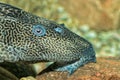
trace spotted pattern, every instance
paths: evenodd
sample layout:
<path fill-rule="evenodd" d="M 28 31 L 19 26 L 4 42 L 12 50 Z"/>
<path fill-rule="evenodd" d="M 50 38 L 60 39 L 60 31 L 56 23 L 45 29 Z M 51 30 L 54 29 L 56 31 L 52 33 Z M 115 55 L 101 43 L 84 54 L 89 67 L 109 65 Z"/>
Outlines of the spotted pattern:
<path fill-rule="evenodd" d="M 16 62 L 20 61 L 27 62 L 48 61 L 60 63 L 72 63 L 77 61 L 84 57 L 84 55 L 92 58 L 94 59 L 96 58 L 92 56 L 95 55 L 95 54 L 93 50 L 92 51 L 89 49 L 93 48 L 92 45 L 88 41 L 72 32 L 66 28 L 62 23 L 62 25 L 44 18 L 40 17 L 34 15 L 24 11 L 18 8 L 6 4 L 0 3 L 0 62 L 8 61 L 11 62 Z M 43 36 L 39 36 L 35 35 L 32 31 L 33 30 L 33 26 L 38 25 L 36 24 L 41 24 L 39 25 L 44 26 L 45 31 L 45 35 Z M 61 34 L 62 31 L 64 31 L 65 32 Z M 88 60 L 86 56 L 85 58 L 87 60 Z"/>

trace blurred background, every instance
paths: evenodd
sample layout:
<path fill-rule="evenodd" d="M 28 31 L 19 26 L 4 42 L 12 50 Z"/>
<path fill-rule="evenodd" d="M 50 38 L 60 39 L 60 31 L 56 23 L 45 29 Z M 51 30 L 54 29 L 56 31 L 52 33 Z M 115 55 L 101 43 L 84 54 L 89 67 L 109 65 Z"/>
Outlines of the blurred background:
<path fill-rule="evenodd" d="M 103 57 L 112 56 L 120 56 L 120 0 L 0 0 L 0 2 L 2 2 L 13 5 L 22 9 L 28 12 L 32 13 L 41 17 L 44 17 L 57 22 L 58 23 L 63 23 L 71 30 L 77 34 L 83 37 L 92 43 L 95 49 L 96 53 L 98 57 L 105 56 Z"/>

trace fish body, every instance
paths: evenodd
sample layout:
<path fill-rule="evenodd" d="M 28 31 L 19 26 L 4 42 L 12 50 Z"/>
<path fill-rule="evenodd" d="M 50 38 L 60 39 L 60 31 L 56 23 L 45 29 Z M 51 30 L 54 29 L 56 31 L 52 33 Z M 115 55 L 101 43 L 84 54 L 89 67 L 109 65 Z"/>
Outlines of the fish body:
<path fill-rule="evenodd" d="M 66 27 L 64 24 L 59 24 L 54 21 L 49 20 L 45 18 L 34 15 L 19 8 L 14 7 L 14 6 L 2 3 L 0 3 L 0 63 L 9 62 L 11 63 L 22 62 L 34 63 L 39 62 L 53 62 L 60 66 L 54 69 L 53 67 L 53 70 L 60 71 L 68 71 L 70 75 L 71 74 L 81 66 L 87 63 L 92 62 L 96 62 L 96 58 L 94 49 L 93 48 L 92 44 L 82 37 L 74 33 L 68 29 Z"/>

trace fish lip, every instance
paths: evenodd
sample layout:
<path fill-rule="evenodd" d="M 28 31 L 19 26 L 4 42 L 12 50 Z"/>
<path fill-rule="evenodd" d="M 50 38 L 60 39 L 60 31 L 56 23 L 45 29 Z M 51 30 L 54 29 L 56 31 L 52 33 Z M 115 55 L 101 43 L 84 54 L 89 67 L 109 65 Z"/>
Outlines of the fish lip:
<path fill-rule="evenodd" d="M 90 46 L 82 52 L 83 54 L 83 55 L 80 59 L 82 58 L 85 63 L 92 63 L 90 62 L 95 63 L 97 62 L 96 57 L 96 53 L 93 47 L 94 46 Z"/>

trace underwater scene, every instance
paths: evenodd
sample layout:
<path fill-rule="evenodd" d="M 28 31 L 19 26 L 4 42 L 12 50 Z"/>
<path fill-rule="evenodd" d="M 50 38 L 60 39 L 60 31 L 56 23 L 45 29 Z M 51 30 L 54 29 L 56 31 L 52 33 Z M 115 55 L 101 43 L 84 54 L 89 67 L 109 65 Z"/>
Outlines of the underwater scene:
<path fill-rule="evenodd" d="M 1 62 L 2 58 L 5 58 L 0 56 L 0 71 L 1 69 L 0 76 L 0 80 L 56 80 L 120 80 L 120 24 L 120 0 L 0 0 L 0 32 L 2 31 L 1 25 L 5 23 L 1 22 L 3 18 L 3 17 L 9 20 L 10 19 L 15 18 L 15 20 L 20 21 L 22 22 L 19 24 L 29 25 L 33 25 L 34 26 L 32 30 L 33 35 L 30 39 L 34 43 L 30 43 L 31 46 L 38 46 L 33 48 L 29 48 L 31 53 L 30 54 L 32 55 L 30 61 L 28 56 L 26 59 L 20 58 L 20 63 L 19 60 L 11 63 L 10 59 L 5 59 L 5 61 Z M 14 17 L 20 12 L 13 14 L 14 15 L 9 15 L 6 13 L 11 11 L 11 14 L 14 10 L 12 12 L 12 7 L 7 6 L 6 4 L 11 5 L 17 8 L 21 9 L 26 12 L 24 13 L 27 15 L 26 11 L 27 13 L 28 11 L 28 16 L 25 16 L 26 17 L 28 17 L 26 20 L 23 18 L 24 14 L 20 14 L 20 16 L 22 15 L 23 17 L 19 18 Z M 38 56 L 37 58 L 33 58 L 32 52 L 39 51 L 39 46 L 42 46 L 40 50 L 41 51 L 46 54 L 45 55 L 41 53 L 40 57 L 44 58 L 39 62 L 39 55 L 38 54 L 34 54 Z M 2 48 L 2 40 L 1 33 L 0 34 L 0 54 L 4 56 L 2 53 L 3 53 Z M 48 46 L 48 45 L 47 41 L 51 43 L 52 44 L 48 44 L 53 47 L 52 48 Z M 6 7 L 6 11 L 7 12 L 3 13 L 5 5 Z M 39 23 L 40 20 L 40 25 L 34 25 L 32 24 Z M 51 28 L 45 27 L 43 26 L 52 26 Z M 52 32 L 47 36 L 43 36 L 46 35 L 50 32 Z M 43 37 L 46 39 L 40 38 L 39 40 L 39 37 Z M 80 55 L 76 54 L 77 52 L 79 53 L 80 51 Z M 41 41 L 40 44 L 35 42 L 38 42 Z M 32 29 L 30 28 L 29 27 L 28 31 Z M 52 28 L 54 28 L 54 31 L 52 31 Z M 45 47 L 43 47 L 43 42 L 44 44 Z M 50 39 L 55 39 L 54 41 Z M 43 49 L 48 49 L 47 51 Z M 50 54 L 46 56 L 47 53 Z M 39 18 L 39 17 L 43 17 L 44 18 Z M 30 15 L 31 16 L 29 19 L 29 16 Z M 15 9 L 16 11 L 17 12 L 17 9 Z M 46 37 L 51 36 L 48 38 Z M 28 45 L 30 44 L 25 43 Z M 24 45 L 24 43 L 21 44 Z M 8 7 L 8 12 L 7 10 Z M 35 38 L 36 40 L 33 39 Z M 13 45 L 12 48 L 13 50 Z"/>

